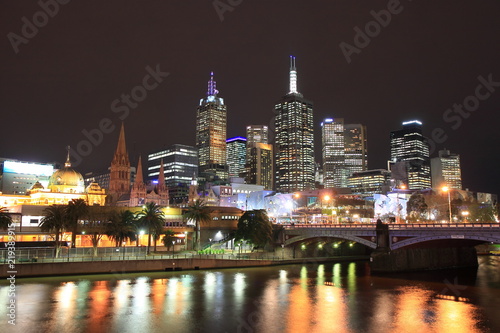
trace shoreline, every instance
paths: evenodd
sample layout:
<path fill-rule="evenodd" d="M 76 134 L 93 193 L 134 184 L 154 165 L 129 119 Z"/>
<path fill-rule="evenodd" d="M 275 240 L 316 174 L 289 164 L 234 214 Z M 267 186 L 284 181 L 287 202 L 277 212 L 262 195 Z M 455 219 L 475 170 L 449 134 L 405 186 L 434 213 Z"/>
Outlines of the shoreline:
<path fill-rule="evenodd" d="M 344 256 L 340 257 L 304 258 L 275 260 L 257 259 L 225 259 L 205 258 L 169 259 L 158 259 L 94 262 L 27 263 L 17 265 L 17 270 L 16 279 L 57 276 L 85 275 L 106 274 L 120 274 L 144 272 L 177 271 L 189 271 L 236 268 L 263 267 L 296 264 L 305 264 L 329 262 L 358 261 L 369 261 L 369 256 L 364 255 L 362 256 Z M 3 265 L 0 273 L 0 277 L 4 279 L 10 276 L 7 272 L 7 265 Z"/>

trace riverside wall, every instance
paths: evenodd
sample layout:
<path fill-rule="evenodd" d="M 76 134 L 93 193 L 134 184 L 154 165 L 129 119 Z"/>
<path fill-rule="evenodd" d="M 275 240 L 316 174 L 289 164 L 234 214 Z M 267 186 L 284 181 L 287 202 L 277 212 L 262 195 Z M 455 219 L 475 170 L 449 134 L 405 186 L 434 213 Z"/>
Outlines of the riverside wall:
<path fill-rule="evenodd" d="M 477 267 L 478 265 L 477 253 L 475 247 L 451 247 L 449 248 L 404 248 L 391 251 L 384 249 L 375 250 L 371 255 L 370 260 L 370 266 L 372 272 L 386 273 L 412 271 L 431 270 L 450 268 Z"/>

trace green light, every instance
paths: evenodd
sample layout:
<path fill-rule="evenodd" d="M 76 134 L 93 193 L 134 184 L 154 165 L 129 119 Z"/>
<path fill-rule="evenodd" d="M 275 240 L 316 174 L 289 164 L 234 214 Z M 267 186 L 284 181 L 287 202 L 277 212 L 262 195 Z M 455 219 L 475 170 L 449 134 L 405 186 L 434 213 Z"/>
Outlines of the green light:
<path fill-rule="evenodd" d="M 305 244 L 302 244 L 301 247 L 302 250 L 305 250 L 306 248 Z"/>

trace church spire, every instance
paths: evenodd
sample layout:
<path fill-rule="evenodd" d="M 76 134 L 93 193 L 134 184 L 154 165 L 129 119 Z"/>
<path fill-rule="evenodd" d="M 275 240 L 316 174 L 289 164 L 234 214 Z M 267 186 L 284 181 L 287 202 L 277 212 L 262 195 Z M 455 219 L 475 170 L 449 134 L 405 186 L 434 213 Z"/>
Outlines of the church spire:
<path fill-rule="evenodd" d="M 70 154 L 70 147 L 68 144 L 67 149 L 67 159 L 65 163 L 65 167 L 67 168 L 71 167 Z"/>
<path fill-rule="evenodd" d="M 158 188 L 160 189 L 164 189 L 165 187 L 165 177 L 164 172 L 163 159 L 161 159 L 160 164 L 161 162 L 160 167 L 158 179 Z"/>
<path fill-rule="evenodd" d="M 142 161 L 141 156 L 139 156 L 138 164 L 136 172 L 135 182 L 134 183 L 138 185 L 143 183 L 142 163 Z"/>
<path fill-rule="evenodd" d="M 290 56 L 290 71 L 289 76 L 290 74 L 289 87 L 290 89 L 289 94 L 298 94 L 297 85 L 297 74 L 295 60 L 297 59 L 293 56 Z"/>
<path fill-rule="evenodd" d="M 116 151 L 116 154 L 127 154 L 126 149 L 125 135 L 124 130 L 124 126 L 123 121 L 122 123 L 119 136 L 118 143 Z"/>
<path fill-rule="evenodd" d="M 216 88 L 216 82 L 214 79 L 214 75 L 213 70 L 210 75 L 211 75 L 210 79 L 208 82 L 208 87 L 207 96 L 215 96 L 218 94 L 218 90 Z"/>

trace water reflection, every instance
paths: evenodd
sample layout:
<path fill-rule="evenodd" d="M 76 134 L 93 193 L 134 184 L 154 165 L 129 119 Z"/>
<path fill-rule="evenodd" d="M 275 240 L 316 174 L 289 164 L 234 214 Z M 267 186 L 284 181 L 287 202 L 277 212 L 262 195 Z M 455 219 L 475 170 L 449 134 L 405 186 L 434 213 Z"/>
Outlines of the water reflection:
<path fill-rule="evenodd" d="M 365 263 L 344 263 L 271 267 L 183 273 L 169 272 L 116 276 L 93 276 L 72 278 L 17 280 L 17 299 L 23 306 L 18 308 L 18 329 L 28 332 L 36 327 L 43 331 L 100 332 L 104 331 L 127 332 L 232 332 L 236 331 L 247 332 L 354 332 L 362 331 L 377 332 L 475 332 L 500 330 L 500 319 L 496 312 L 500 304 L 500 281 L 484 273 L 499 263 L 493 260 L 493 266 L 485 265 L 479 269 L 477 284 L 461 285 L 459 290 L 463 294 L 445 297 L 439 294 L 445 290 L 451 291 L 449 281 L 454 281 L 452 276 L 441 279 L 407 279 L 400 276 L 370 276 Z M 1 284 L 0 296 L 3 304 L 7 298 L 7 285 Z M 1 306 L 0 315 L 6 316 L 6 306 Z M 6 331 L 7 325 L 1 322 L 0 331 Z"/>

